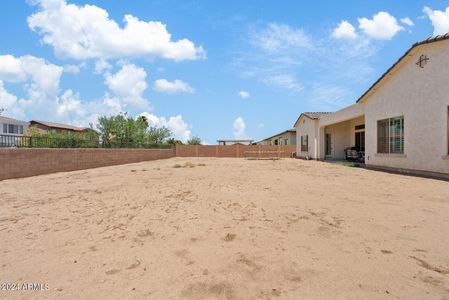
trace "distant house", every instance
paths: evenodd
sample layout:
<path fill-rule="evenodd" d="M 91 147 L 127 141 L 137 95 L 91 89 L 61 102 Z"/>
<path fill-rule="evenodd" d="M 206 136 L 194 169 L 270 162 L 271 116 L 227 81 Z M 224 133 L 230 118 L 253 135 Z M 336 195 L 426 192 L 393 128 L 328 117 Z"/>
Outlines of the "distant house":
<path fill-rule="evenodd" d="M 1 130 L 0 134 L 3 135 L 25 135 L 28 129 L 28 122 L 23 121 L 10 118 L 2 116 L 0 116 L 0 130 Z"/>
<path fill-rule="evenodd" d="M 252 140 L 217 140 L 219 146 L 220 145 L 231 145 L 238 144 L 245 145 L 249 145 L 253 144 L 254 141 Z"/>
<path fill-rule="evenodd" d="M 297 136 L 302 142 L 297 144 L 297 156 L 307 157 L 320 160 L 345 159 L 349 151 L 356 151 L 369 168 L 437 176 L 445 175 L 449 179 L 449 52 L 449 34 L 435 37 L 416 43 L 394 64 L 352 105 L 330 114 L 316 114 L 302 113 L 295 124 Z"/>
<path fill-rule="evenodd" d="M 262 145 L 296 145 L 296 129 L 289 129 L 265 139 L 258 142 L 255 144 Z"/>
<path fill-rule="evenodd" d="M 28 122 L 2 116 L 0 116 L 0 147 L 16 147 L 20 145 L 21 141 L 20 137 L 27 133 L 28 127 Z"/>
<path fill-rule="evenodd" d="M 330 114 L 329 112 L 303 112 L 298 118 L 294 125 L 296 129 L 297 149 L 296 153 L 297 157 L 306 158 L 311 158 L 315 159 L 319 158 L 318 149 L 319 151 L 319 146 L 317 137 L 319 125 L 319 119 L 324 116 Z"/>
<path fill-rule="evenodd" d="M 71 125 L 57 123 L 44 121 L 32 120 L 31 119 L 29 126 L 30 128 L 34 128 L 35 129 L 40 133 L 54 132 L 77 133 L 82 133 L 86 132 L 91 129 L 90 128 L 82 127 L 78 127 Z"/>

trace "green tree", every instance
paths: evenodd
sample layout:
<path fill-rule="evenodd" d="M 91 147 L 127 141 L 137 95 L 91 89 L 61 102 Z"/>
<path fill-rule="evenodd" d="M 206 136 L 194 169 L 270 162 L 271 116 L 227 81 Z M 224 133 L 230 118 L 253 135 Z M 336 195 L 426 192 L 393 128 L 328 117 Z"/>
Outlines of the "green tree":
<path fill-rule="evenodd" d="M 97 129 L 100 131 L 100 138 L 102 143 L 104 147 L 112 147 L 113 142 L 117 136 L 116 127 L 117 127 L 116 122 L 115 116 L 107 117 L 108 116 L 104 116 L 99 118 L 98 119 Z"/>
<path fill-rule="evenodd" d="M 171 131 L 166 127 L 150 127 L 148 130 L 148 140 L 150 145 L 163 145 L 166 141 L 171 135 Z"/>
<path fill-rule="evenodd" d="M 195 136 L 194 136 L 186 142 L 190 145 L 201 145 L 202 143 L 201 139 L 199 137 Z"/>
<path fill-rule="evenodd" d="M 167 140 L 167 144 L 170 145 L 182 145 L 184 144 L 181 140 L 173 139 L 175 138 L 170 138 L 168 139 Z"/>
<path fill-rule="evenodd" d="M 158 146 L 163 145 L 168 143 L 168 138 L 172 135 L 169 129 L 165 127 L 149 127 L 148 119 L 144 116 L 140 116 L 135 119 L 127 116 L 127 113 L 121 113 L 115 116 L 104 116 L 99 118 L 97 127 L 100 133 L 101 140 L 104 147 L 136 147 L 140 148 L 145 147 Z"/>

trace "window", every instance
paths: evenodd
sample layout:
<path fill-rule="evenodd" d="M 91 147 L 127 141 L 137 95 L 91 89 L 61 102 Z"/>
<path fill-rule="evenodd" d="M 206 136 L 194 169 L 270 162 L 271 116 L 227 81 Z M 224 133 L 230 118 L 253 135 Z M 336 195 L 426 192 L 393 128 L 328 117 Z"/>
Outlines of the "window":
<path fill-rule="evenodd" d="M 332 155 L 332 139 L 331 134 L 326 134 L 325 137 L 325 155 L 329 156 Z"/>
<path fill-rule="evenodd" d="M 284 145 L 288 145 L 288 141 L 290 141 L 288 139 L 284 139 Z"/>
<path fill-rule="evenodd" d="M 10 124 L 9 123 L 8 129 L 8 133 L 13 134 L 18 134 L 19 132 L 18 125 Z"/>
<path fill-rule="evenodd" d="M 377 128 L 378 143 L 377 152 L 379 153 L 404 154 L 404 116 L 399 116 L 401 117 L 397 117 L 381 120 L 378 121 Z"/>
<path fill-rule="evenodd" d="M 5 123 L 3 123 L 3 133 L 6 133 L 4 134 L 8 133 L 8 125 Z"/>
<path fill-rule="evenodd" d="M 361 124 L 363 125 L 359 125 L 355 126 L 355 130 L 364 130 L 365 128 L 365 124 Z"/>
<path fill-rule="evenodd" d="M 355 132 L 355 147 L 357 151 L 365 151 L 365 132 L 363 131 L 359 131 L 361 132 Z"/>
<path fill-rule="evenodd" d="M 19 125 L 19 133 L 22 134 L 24 133 L 24 129 L 23 125 Z"/>
<path fill-rule="evenodd" d="M 305 136 L 301 136 L 301 151 L 305 152 L 308 151 L 308 135 L 303 135 Z"/>

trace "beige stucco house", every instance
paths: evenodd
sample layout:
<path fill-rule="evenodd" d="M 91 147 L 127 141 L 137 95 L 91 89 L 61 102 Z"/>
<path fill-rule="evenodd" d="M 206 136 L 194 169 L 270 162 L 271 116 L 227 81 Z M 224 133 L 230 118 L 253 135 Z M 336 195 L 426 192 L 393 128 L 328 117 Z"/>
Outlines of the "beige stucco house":
<path fill-rule="evenodd" d="M 345 149 L 351 147 L 364 154 L 367 167 L 378 169 L 417 173 L 425 175 L 449 175 L 449 34 L 428 39 L 415 44 L 362 95 L 355 104 L 330 114 L 320 114 L 315 118 L 310 118 L 307 113 L 301 115 L 295 125 L 297 132 L 297 156 L 321 160 L 328 159 L 344 159 Z M 307 148 L 298 141 L 307 139 Z"/>
<path fill-rule="evenodd" d="M 255 144 L 262 145 L 296 145 L 296 129 L 291 129 L 287 130 L 260 141 Z"/>

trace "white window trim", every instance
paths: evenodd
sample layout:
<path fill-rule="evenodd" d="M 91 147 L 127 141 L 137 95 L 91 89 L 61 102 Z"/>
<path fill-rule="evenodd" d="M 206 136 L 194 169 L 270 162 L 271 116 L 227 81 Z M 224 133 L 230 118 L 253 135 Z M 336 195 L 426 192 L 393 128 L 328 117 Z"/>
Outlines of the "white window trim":
<path fill-rule="evenodd" d="M 406 152 L 406 148 L 405 129 L 405 125 L 404 126 L 403 134 L 404 140 L 403 149 L 403 153 L 391 153 L 390 144 L 390 127 L 388 130 L 388 143 L 389 141 L 388 148 L 389 153 L 379 153 L 377 152 L 378 148 L 378 146 L 376 143 L 376 151 L 375 156 L 392 157 L 402 157 L 406 158 L 407 157 Z M 404 114 L 393 117 L 389 117 L 377 120 L 376 125 L 378 131 L 378 127 L 377 122 L 380 121 L 384 120 L 388 120 L 388 124 L 390 124 L 390 120 L 398 117 L 402 117 L 403 119 L 403 124 L 405 124 L 405 115 Z M 377 144 L 378 142 L 378 132 L 376 132 Z"/>

